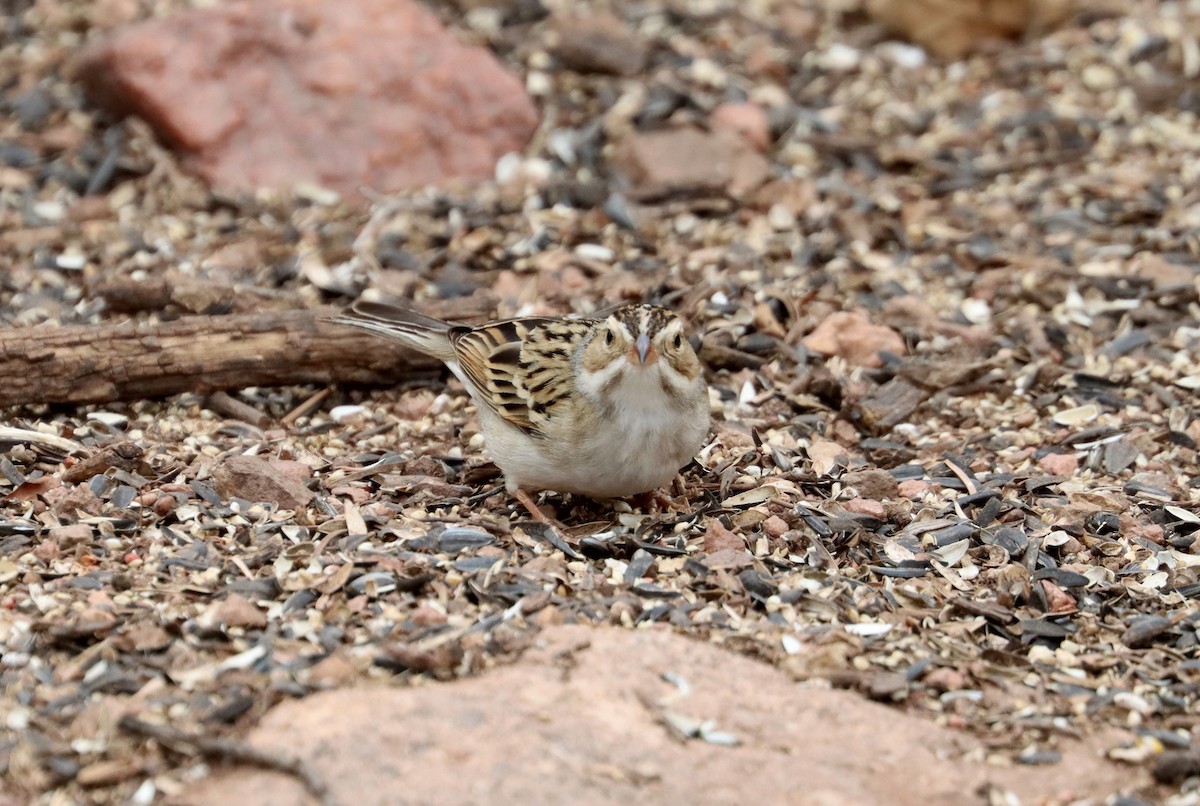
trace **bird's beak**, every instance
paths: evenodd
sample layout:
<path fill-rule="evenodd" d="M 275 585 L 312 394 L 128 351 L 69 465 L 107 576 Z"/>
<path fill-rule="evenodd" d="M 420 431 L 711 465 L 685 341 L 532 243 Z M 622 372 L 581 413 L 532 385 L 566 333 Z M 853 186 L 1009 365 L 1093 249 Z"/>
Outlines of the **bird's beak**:
<path fill-rule="evenodd" d="M 645 365 L 651 346 L 650 339 L 647 334 L 641 334 L 636 339 L 635 344 L 640 364 Z"/>

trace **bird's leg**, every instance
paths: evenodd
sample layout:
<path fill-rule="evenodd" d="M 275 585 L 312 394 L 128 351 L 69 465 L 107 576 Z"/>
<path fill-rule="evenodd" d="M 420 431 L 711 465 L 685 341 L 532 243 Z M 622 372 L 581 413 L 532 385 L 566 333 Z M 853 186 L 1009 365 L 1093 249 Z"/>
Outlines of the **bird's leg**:
<path fill-rule="evenodd" d="M 580 554 L 564 537 L 566 530 L 563 525 L 546 514 L 529 495 L 526 491 L 518 488 L 511 490 L 511 494 L 527 509 L 534 519 L 546 527 L 543 539 L 570 559 L 583 559 L 584 555 Z"/>
<path fill-rule="evenodd" d="M 511 491 L 512 495 L 520 502 L 535 520 L 547 526 L 560 530 L 562 529 L 562 525 L 546 514 L 526 491 L 518 488 Z"/>

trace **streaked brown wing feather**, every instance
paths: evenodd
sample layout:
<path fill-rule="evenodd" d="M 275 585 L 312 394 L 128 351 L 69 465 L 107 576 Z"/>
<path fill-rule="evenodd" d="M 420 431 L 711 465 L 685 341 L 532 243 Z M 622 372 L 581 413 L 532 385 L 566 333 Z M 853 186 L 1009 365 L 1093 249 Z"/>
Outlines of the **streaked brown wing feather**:
<path fill-rule="evenodd" d="M 454 328 L 449 335 L 462 371 L 479 389 L 487 393 L 485 402 L 506 421 L 532 435 L 541 435 L 543 426 L 558 406 L 570 397 L 573 377 L 570 357 L 593 322 L 536 318 L 521 318 L 501 321 L 479 328 Z"/>

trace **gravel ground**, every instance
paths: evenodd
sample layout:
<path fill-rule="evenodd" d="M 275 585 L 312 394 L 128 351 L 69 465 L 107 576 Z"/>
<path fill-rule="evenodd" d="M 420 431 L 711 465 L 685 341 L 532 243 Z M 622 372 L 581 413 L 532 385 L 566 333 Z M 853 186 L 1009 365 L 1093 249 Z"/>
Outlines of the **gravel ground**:
<path fill-rule="evenodd" d="M 545 119 L 535 142 L 488 187 L 395 195 L 365 210 L 316 193 L 228 199 L 189 179 L 137 121 L 115 122 L 88 106 L 64 68 L 79 44 L 120 19 L 162 13 L 178 4 L 46 1 L 0 14 L 0 321 L 9 328 L 166 319 L 186 308 L 117 313 L 97 289 L 104 281 L 182 276 L 244 285 L 295 308 L 346 302 L 368 287 L 409 299 L 487 298 L 500 313 L 586 313 L 619 300 L 649 299 L 689 318 L 708 368 L 716 426 L 667 513 L 546 496 L 570 531 L 564 551 L 500 490 L 468 398 L 454 381 L 393 389 L 248 388 L 233 395 L 257 414 L 199 395 L 68 410 L 32 405 L 5 413 L 0 464 L 0 769 L 14 801 L 115 803 L 177 788 L 193 773 L 190 758 L 119 724 L 125 710 L 184 730 L 239 737 L 276 703 L 363 678 L 470 675 L 519 654 L 543 626 L 565 622 L 667 623 L 805 678 L 822 678 L 983 737 L 999 758 L 1053 763 L 1060 738 L 1122 725 L 1139 739 L 1109 753 L 1124 764 L 1151 765 L 1164 783 L 1140 798 L 1175 804 L 1200 802 L 1181 779 L 1196 768 L 1200 495 L 1194 393 L 1200 382 L 1197 16 L 1192 3 L 1084 3 L 1058 30 L 945 65 L 886 35 L 855 2 L 613 3 L 614 12 L 647 48 L 646 66 L 632 78 L 571 71 L 535 4 L 515 2 L 509 15 L 438 10 L 524 75 Z M 763 149 L 771 178 L 758 185 L 647 192 L 613 172 L 620 140 L 692 122 L 717 127 L 747 101 L 767 114 L 743 134 Z"/>

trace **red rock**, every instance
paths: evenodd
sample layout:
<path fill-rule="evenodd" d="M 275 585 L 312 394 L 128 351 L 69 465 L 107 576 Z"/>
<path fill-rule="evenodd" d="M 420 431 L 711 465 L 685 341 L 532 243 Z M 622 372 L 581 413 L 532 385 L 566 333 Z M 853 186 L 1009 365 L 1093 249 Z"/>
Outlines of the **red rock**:
<path fill-rule="evenodd" d="M 1125 538 L 1130 540 L 1139 538 L 1147 540 L 1160 545 L 1164 544 L 1165 534 L 1162 525 L 1142 522 L 1129 513 L 1125 512 L 1119 515 L 1121 533 Z"/>
<path fill-rule="evenodd" d="M 355 673 L 355 668 L 351 662 L 340 654 L 331 654 L 317 663 L 308 671 L 307 682 L 311 685 L 321 688 L 334 688 L 352 683 Z"/>
<path fill-rule="evenodd" d="M 237 594 L 230 594 L 223 600 L 212 605 L 198 617 L 197 621 L 205 627 L 261 629 L 267 626 L 267 615 L 256 605 L 244 597 Z"/>
<path fill-rule="evenodd" d="M 948 667 L 938 667 L 926 674 L 921 679 L 924 684 L 937 691 L 956 691 L 966 688 L 967 682 L 965 677 L 962 673 Z"/>
<path fill-rule="evenodd" d="M 788 523 L 777 515 L 771 515 L 762 522 L 762 528 L 765 533 L 770 536 L 776 538 L 780 537 L 790 529 Z"/>
<path fill-rule="evenodd" d="M 766 211 L 778 205 L 798 218 L 807 213 L 818 200 L 818 194 L 815 182 L 807 178 L 772 179 L 755 191 L 751 200 L 755 207 Z"/>
<path fill-rule="evenodd" d="M 928 482 L 917 479 L 909 479 L 898 483 L 898 494 L 903 497 L 909 499 L 913 499 L 924 496 L 933 486 Z"/>
<path fill-rule="evenodd" d="M 145 653 L 161 651 L 169 646 L 172 641 L 171 636 L 157 624 L 144 620 L 130 619 L 123 627 L 115 640 L 119 648 L 123 651 L 133 651 Z"/>
<path fill-rule="evenodd" d="M 61 520 L 72 523 L 82 517 L 99 515 L 105 505 L 84 483 L 75 485 L 65 485 L 48 490 L 42 496 L 51 509 Z M 51 537 L 59 541 L 63 548 L 67 548 L 68 544 L 52 533 Z"/>
<path fill-rule="evenodd" d="M 554 51 L 565 67 L 578 72 L 608 74 L 628 77 L 638 74 L 644 69 L 647 57 L 647 45 L 616 17 L 606 13 L 584 16 L 564 16 L 557 19 L 555 27 L 558 40 Z"/>
<path fill-rule="evenodd" d="M 861 498 L 850 499 L 845 504 L 846 511 L 857 514 L 867 515 L 882 520 L 886 519 L 886 511 L 883 505 L 878 501 Z"/>
<path fill-rule="evenodd" d="M 828 475 L 836 466 L 846 466 L 848 452 L 840 443 L 815 437 L 811 442 L 806 451 L 812 463 L 813 472 L 819 475 Z"/>
<path fill-rule="evenodd" d="M 138 114 L 181 153 L 183 165 L 220 189 L 240 191 L 314 183 L 353 198 L 364 185 L 385 192 L 458 178 L 477 180 L 492 177 L 498 156 L 523 147 L 537 126 L 537 114 L 519 78 L 503 67 L 486 49 L 463 44 L 446 31 L 434 15 L 415 0 L 257 0 L 188 11 L 126 27 L 84 53 L 77 73 L 93 100 L 115 112 Z"/>
<path fill-rule="evenodd" d="M 879 468 L 859 471 L 851 471 L 843 474 L 840 479 L 844 484 L 857 490 L 862 497 L 878 501 L 895 498 L 899 496 L 897 479 L 890 473 Z"/>
<path fill-rule="evenodd" d="M 273 469 L 282 476 L 300 484 L 305 484 L 312 476 L 312 468 L 305 464 L 296 460 L 274 459 L 268 460 L 268 462 Z"/>
<path fill-rule="evenodd" d="M 92 607 L 88 607 L 78 612 L 77 620 L 79 624 L 84 624 L 88 625 L 89 629 L 97 633 L 103 632 L 112 628 L 117 622 L 117 618 L 111 611 L 104 609 Z"/>
<path fill-rule="evenodd" d="M 728 131 L 744 139 L 759 152 L 766 152 L 771 145 L 770 125 L 766 111 L 759 105 L 747 102 L 739 103 L 728 102 L 718 105 L 710 115 L 710 124 L 715 131 Z"/>
<path fill-rule="evenodd" d="M 1039 469 L 1049 475 L 1069 477 L 1073 476 L 1078 469 L 1079 463 L 1077 455 L 1073 453 L 1051 453 L 1041 458 L 1037 464 Z"/>
<path fill-rule="evenodd" d="M 78 545 L 91 542 L 93 538 L 93 529 L 89 524 L 77 523 L 49 529 L 49 538 L 62 549 L 69 549 Z"/>
<path fill-rule="evenodd" d="M 753 564 L 754 558 L 744 546 L 723 548 L 713 552 L 707 553 L 703 560 L 703 564 L 710 570 L 731 569 L 739 569 L 747 567 Z"/>
<path fill-rule="evenodd" d="M 710 518 L 707 523 L 704 541 L 704 553 L 713 554 L 727 549 L 742 550 L 746 549 L 746 542 L 744 538 L 728 529 L 717 518 Z"/>
<path fill-rule="evenodd" d="M 43 541 L 35 547 L 31 553 L 41 562 L 47 565 L 55 559 L 59 558 L 60 552 L 58 544 L 54 540 L 48 539 Z M 87 528 L 90 536 L 90 527 Z M 71 528 L 69 527 L 58 527 L 61 528 Z"/>
<path fill-rule="evenodd" d="M 1194 287 L 1197 281 L 1198 275 L 1191 267 L 1170 261 L 1160 255 L 1149 253 L 1141 253 L 1130 262 L 1130 272 L 1140 278 L 1150 280 L 1157 291 L 1174 291 L 1190 289 Z"/>
<path fill-rule="evenodd" d="M 268 502 L 284 509 L 302 509 L 314 495 L 299 480 L 278 468 L 271 462 L 259 456 L 245 455 L 227 456 L 214 465 L 210 471 L 218 493 L 225 498 L 237 497 L 253 502 Z M 281 463 L 289 465 L 296 463 Z"/>
<path fill-rule="evenodd" d="M 1101 751 L 1118 741 L 1113 732 L 1060 742 L 1063 760 L 1057 765 L 1005 767 L 983 764 L 984 744 L 968 732 L 951 730 L 916 715 L 828 687 L 798 686 L 789 674 L 707 642 L 689 639 L 653 625 L 639 630 L 569 626 L 544 630 L 516 662 L 449 683 L 362 686 L 326 692 L 276 705 L 245 739 L 252 748 L 301 758 L 329 788 L 329 800 L 338 803 L 582 803 L 602 805 L 640 803 L 888 804 L 892 806 L 946 806 L 973 802 L 976 791 L 1009 791 L 1022 803 L 1052 802 L 1063 790 L 1066 769 L 1075 798 L 1097 798 L 1150 785 L 1147 770 L 1107 761 Z M 179 804 L 296 804 L 310 802 L 296 776 L 241 765 L 213 765 L 210 779 L 190 783 L 175 799 Z M 736 738 L 738 748 L 680 738 L 663 723 L 680 716 Z M 662 677 L 665 669 L 687 683 L 686 692 Z"/>
<path fill-rule="evenodd" d="M 347 498 L 352 502 L 358 505 L 362 505 L 369 501 L 371 496 L 370 490 L 364 487 L 349 485 L 341 485 L 331 489 L 330 492 L 333 495 Z"/>
<path fill-rule="evenodd" d="M 428 605 L 422 604 L 413 611 L 410 617 L 414 624 L 419 627 L 440 626 L 446 624 L 448 620 L 447 614 L 435 608 Z"/>
<path fill-rule="evenodd" d="M 1078 609 L 1074 598 L 1057 585 L 1048 580 L 1039 580 L 1046 599 L 1048 613 L 1055 614 L 1073 613 Z"/>
<path fill-rule="evenodd" d="M 850 364 L 868 367 L 880 367 L 883 363 L 878 354 L 883 351 L 899 355 L 906 354 L 905 343 L 898 333 L 885 326 L 874 324 L 861 312 L 834 312 L 821 321 L 813 332 L 803 339 L 804 346 L 808 349 L 822 354 L 842 357 Z"/>
<path fill-rule="evenodd" d="M 770 175 L 770 164 L 741 137 L 719 132 L 712 133 L 689 127 L 678 127 L 645 132 L 634 132 L 624 137 L 618 144 L 612 158 L 613 165 L 631 181 L 640 197 L 658 197 L 690 192 L 725 191 L 736 197 L 744 195 L 759 187 Z"/>

